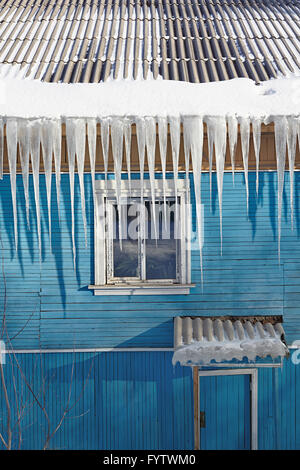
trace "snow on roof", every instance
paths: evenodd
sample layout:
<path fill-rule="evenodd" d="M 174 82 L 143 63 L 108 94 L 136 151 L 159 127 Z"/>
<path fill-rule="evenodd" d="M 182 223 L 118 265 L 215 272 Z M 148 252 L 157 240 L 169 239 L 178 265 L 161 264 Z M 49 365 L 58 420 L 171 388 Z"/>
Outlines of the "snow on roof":
<path fill-rule="evenodd" d="M 242 78 L 205 84 L 193 84 L 185 82 L 170 81 L 164 80 L 115 81 L 99 84 L 54 84 L 44 83 L 34 80 L 0 79 L 0 116 L 5 117 L 34 118 L 91 117 L 116 116 L 128 117 L 151 116 L 227 116 L 231 115 L 247 117 L 254 117 L 271 121 L 273 116 L 300 116 L 300 76 L 290 76 L 289 78 L 273 79 L 265 82 L 258 86 L 251 80 Z"/>
<path fill-rule="evenodd" d="M 195 82 L 206 82 L 224 80 L 241 77 L 261 81 L 290 72 L 296 72 L 300 67 L 299 22 L 300 0 L 253 0 L 249 1 L 233 0 L 192 0 L 187 1 L 143 0 L 136 1 L 124 0 L 77 0 L 10 0 L 0 2 L 0 63 L 19 65 L 18 74 L 20 78 L 31 75 L 37 79 L 49 82 L 96 82 L 124 79 L 157 78 Z"/>

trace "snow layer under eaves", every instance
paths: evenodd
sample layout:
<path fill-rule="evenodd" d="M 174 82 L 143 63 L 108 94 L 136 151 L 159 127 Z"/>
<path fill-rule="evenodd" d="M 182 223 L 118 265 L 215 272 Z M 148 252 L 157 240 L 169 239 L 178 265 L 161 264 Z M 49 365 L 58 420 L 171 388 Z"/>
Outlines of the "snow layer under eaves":
<path fill-rule="evenodd" d="M 162 80 L 121 81 L 95 84 L 64 84 L 46 83 L 33 80 L 21 80 L 9 78 L 0 80 L 0 116 L 5 117 L 32 118 L 94 117 L 119 116 L 125 117 L 158 116 L 202 116 L 225 116 L 234 115 L 238 117 L 252 117 L 259 118 L 267 123 L 272 121 L 274 116 L 300 116 L 300 76 L 286 78 L 274 79 L 257 85 L 249 79 L 239 78 L 227 81 L 199 84 Z"/>

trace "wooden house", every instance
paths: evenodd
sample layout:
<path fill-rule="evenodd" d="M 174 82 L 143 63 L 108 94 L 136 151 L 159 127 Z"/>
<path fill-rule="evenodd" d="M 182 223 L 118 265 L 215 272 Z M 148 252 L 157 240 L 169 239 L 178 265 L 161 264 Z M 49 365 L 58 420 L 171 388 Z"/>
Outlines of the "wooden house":
<path fill-rule="evenodd" d="M 195 95 L 211 82 L 219 85 L 252 81 L 253 89 L 271 83 L 265 98 L 272 97 L 272 83 L 292 76 L 299 86 L 300 48 L 300 0 L 15 0 L 0 1 L 0 177 L 0 298 L 2 357 L 0 388 L 0 446 L 9 448 L 40 449 L 300 449 L 300 305 L 300 211 L 299 198 L 300 172 L 300 107 L 297 115 L 297 90 L 286 97 L 282 113 L 286 132 L 275 136 L 276 118 L 261 123 L 258 135 L 253 118 L 245 129 L 236 117 L 236 141 L 226 136 L 230 120 L 225 121 L 225 151 L 217 151 L 218 136 L 213 137 L 210 120 L 203 119 L 201 157 L 198 163 L 193 141 L 186 152 L 189 125 L 168 115 L 160 120 L 156 115 L 132 117 L 122 114 L 118 121 L 99 106 L 99 117 L 89 115 L 95 93 L 107 94 L 105 105 L 114 99 L 113 90 L 125 90 L 118 103 L 121 109 L 134 107 L 126 95 L 127 84 L 133 97 L 135 86 L 158 88 L 155 103 L 165 99 L 176 104 L 181 89 L 167 97 L 159 96 L 163 86 L 194 84 Z M 132 200 L 150 209 L 148 222 L 157 234 L 150 241 L 138 230 L 137 239 L 129 241 L 121 236 L 121 200 Z M 86 92 L 85 114 L 49 116 L 49 109 L 59 105 L 71 91 L 79 102 Z M 164 211 L 171 203 L 180 206 L 179 240 L 175 236 L 178 206 L 170 217 L 172 236 L 162 239 Z M 187 248 L 185 240 L 192 231 L 199 243 Z M 139 105 L 152 102 L 146 92 Z M 222 248 L 220 240 L 220 216 L 222 212 Z M 201 193 L 194 180 L 201 176 Z M 281 143 L 284 150 L 284 161 L 278 153 Z M 33 93 L 41 85 L 42 95 Z M 131 218 L 128 204 L 124 214 Z"/>

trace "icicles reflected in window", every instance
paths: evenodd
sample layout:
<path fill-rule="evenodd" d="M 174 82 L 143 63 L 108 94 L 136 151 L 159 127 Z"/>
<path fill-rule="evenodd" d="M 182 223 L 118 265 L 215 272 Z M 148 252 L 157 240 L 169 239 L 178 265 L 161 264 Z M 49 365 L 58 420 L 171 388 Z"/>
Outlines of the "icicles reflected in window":
<path fill-rule="evenodd" d="M 177 276 L 176 268 L 177 266 L 177 250 L 179 250 L 178 242 L 175 238 L 175 200 L 171 201 L 169 199 L 166 203 L 167 215 L 167 220 L 165 225 L 162 214 L 163 208 L 162 204 L 155 203 L 155 210 L 151 209 L 149 202 L 146 202 L 146 211 L 148 214 L 148 235 L 145 242 L 146 262 L 146 280 L 171 279 L 175 280 Z M 155 222 L 154 224 L 153 217 L 155 212 Z M 153 227 L 156 227 L 153 235 Z"/>

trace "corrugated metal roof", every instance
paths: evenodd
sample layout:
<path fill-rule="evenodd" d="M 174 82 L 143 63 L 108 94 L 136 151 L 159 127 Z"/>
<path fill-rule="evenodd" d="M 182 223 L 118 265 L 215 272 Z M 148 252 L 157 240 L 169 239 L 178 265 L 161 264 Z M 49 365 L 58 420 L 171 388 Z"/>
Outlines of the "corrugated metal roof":
<path fill-rule="evenodd" d="M 195 365 L 208 364 L 212 361 L 220 362 L 225 361 L 229 361 L 233 359 L 242 360 L 246 358 L 252 361 L 258 357 L 263 358 L 270 356 L 273 358 L 287 356 L 288 350 L 284 338 L 284 330 L 282 324 L 282 318 L 274 317 L 194 317 L 176 317 L 174 321 L 174 347 L 175 351 L 173 361 L 175 364 L 178 360 L 182 365 Z"/>
<path fill-rule="evenodd" d="M 128 0 L 1 0 L 0 5 L 0 63 L 15 67 L 16 75 L 22 77 L 28 76 L 50 82 L 101 82 L 109 79 L 138 78 L 159 78 L 197 82 L 205 82 L 223 80 L 239 77 L 249 77 L 257 82 L 300 69 L 300 0 L 142 0 L 138 1 Z"/>

